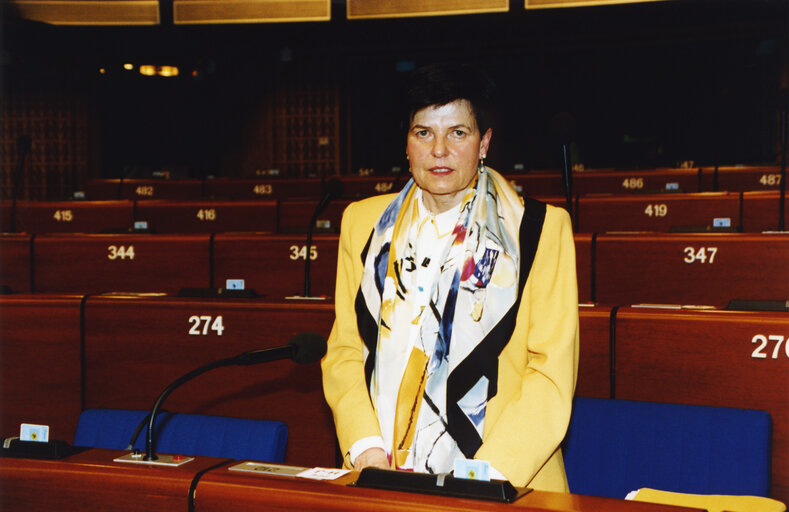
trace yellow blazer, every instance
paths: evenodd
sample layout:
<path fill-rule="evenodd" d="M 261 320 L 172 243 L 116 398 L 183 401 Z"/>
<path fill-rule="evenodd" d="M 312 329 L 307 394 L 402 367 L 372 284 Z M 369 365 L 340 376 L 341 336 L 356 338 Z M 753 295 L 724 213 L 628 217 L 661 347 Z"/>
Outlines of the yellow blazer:
<path fill-rule="evenodd" d="M 578 359 L 578 303 L 574 243 L 570 218 L 565 210 L 548 205 L 538 247 L 530 273 L 525 285 L 513 335 L 499 357 L 497 394 L 487 404 L 482 444 L 474 458 L 488 461 L 514 485 L 553 491 L 568 491 L 560 445 L 568 426 L 576 379 Z M 335 296 L 336 319 L 328 341 L 328 351 L 322 362 L 324 394 L 332 410 L 340 447 L 345 456 L 344 467 L 351 467 L 348 452 L 353 443 L 365 437 L 382 435 L 366 385 L 364 367 L 365 348 L 358 332 L 354 302 L 361 282 L 363 270 L 362 252 L 379 217 L 395 195 L 390 194 L 370 198 L 350 204 L 344 211 L 341 228 Z"/>

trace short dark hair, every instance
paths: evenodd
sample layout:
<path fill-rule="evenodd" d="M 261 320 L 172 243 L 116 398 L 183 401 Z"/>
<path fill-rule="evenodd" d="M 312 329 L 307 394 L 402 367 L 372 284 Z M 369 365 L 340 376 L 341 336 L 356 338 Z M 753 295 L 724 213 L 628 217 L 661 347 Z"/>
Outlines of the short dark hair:
<path fill-rule="evenodd" d="M 493 125 L 494 119 L 493 99 L 495 95 L 495 85 L 488 75 L 481 69 L 465 64 L 442 63 L 427 65 L 416 69 L 410 74 L 406 94 L 406 106 L 408 110 L 408 127 L 418 111 L 431 106 L 442 106 L 457 100 L 464 99 L 469 101 L 479 129 L 482 135 Z"/>

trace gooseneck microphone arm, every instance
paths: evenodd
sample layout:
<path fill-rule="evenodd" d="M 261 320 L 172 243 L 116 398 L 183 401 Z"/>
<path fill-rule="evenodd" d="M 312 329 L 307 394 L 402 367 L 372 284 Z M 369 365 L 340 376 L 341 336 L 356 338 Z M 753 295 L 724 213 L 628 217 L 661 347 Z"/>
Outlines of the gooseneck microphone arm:
<path fill-rule="evenodd" d="M 331 201 L 342 196 L 344 189 L 342 182 L 338 178 L 333 178 L 327 183 L 326 190 L 315 209 L 309 224 L 306 240 L 303 297 L 310 297 L 311 293 L 310 286 L 310 274 L 311 248 L 313 232 L 319 215 L 322 213 Z"/>
<path fill-rule="evenodd" d="M 225 366 L 230 366 L 235 364 L 235 357 L 213 362 L 198 368 L 177 379 L 166 388 L 158 397 L 152 408 L 147 429 L 146 448 L 146 453 L 144 460 L 154 461 L 159 458 L 155 455 L 154 440 L 154 424 L 159 408 L 166 398 L 177 388 L 196 377 L 213 369 Z"/>
<path fill-rule="evenodd" d="M 226 366 L 243 365 L 251 365 L 288 358 L 299 364 L 308 364 L 319 361 L 326 352 L 326 342 L 323 337 L 315 333 L 306 332 L 298 334 L 292 338 L 287 345 L 273 348 L 245 352 L 235 356 L 206 364 L 182 376 L 169 385 L 159 396 L 152 407 L 146 433 L 146 453 L 143 460 L 154 461 L 158 459 L 155 453 L 154 428 L 157 414 L 163 401 L 177 388 L 194 378 L 213 369 Z"/>

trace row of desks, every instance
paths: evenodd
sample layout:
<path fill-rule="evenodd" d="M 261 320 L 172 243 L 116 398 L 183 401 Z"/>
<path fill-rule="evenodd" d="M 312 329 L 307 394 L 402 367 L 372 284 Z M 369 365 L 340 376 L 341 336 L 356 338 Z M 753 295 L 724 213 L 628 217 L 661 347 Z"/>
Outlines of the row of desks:
<path fill-rule="evenodd" d="M 504 511 L 514 508 L 527 511 L 606 512 L 676 512 L 696 510 L 686 508 L 572 494 L 532 491 L 511 504 L 353 487 L 358 474 L 352 473 L 331 481 L 318 481 L 292 477 L 240 472 L 228 469 L 238 462 L 225 459 L 201 457 L 180 467 L 167 468 L 117 463 L 112 460 L 124 453 L 110 450 L 90 450 L 59 461 L 46 461 L 0 458 L 0 508 L 5 512 L 40 510 L 79 511 L 114 510 L 120 511 L 175 510 L 202 512 L 237 510 L 364 511 L 370 510 L 400 512 L 416 510 L 449 512 L 465 510 L 484 511 Z"/>
<path fill-rule="evenodd" d="M 156 396 L 174 379 L 203 364 L 249 350 L 283 345 L 297 332 L 312 331 L 327 336 L 333 321 L 333 306 L 322 302 L 179 298 L 163 296 L 0 295 L 0 435 L 15 435 L 21 422 L 50 424 L 53 438 L 72 439 L 79 413 L 86 408 L 149 409 Z M 789 379 L 789 313 L 729 311 L 688 308 L 586 306 L 579 309 L 581 350 L 577 394 L 581 396 L 762 409 L 771 413 L 774 424 L 773 451 L 773 495 L 780 500 L 789 501 Z M 319 365 L 298 366 L 286 360 L 261 366 L 217 370 L 185 385 L 170 396 L 165 407 L 174 411 L 285 421 L 290 430 L 286 460 L 289 464 L 334 466 L 336 454 L 332 417 L 322 395 Z"/>
<path fill-rule="evenodd" d="M 317 200 L 302 199 L 258 200 L 134 200 L 34 202 L 17 202 L 14 226 L 10 226 L 12 202 L 0 203 L 0 231 L 34 233 L 92 233 L 129 231 L 137 224 L 154 233 L 208 233 L 241 232 L 295 233 L 307 231 Z M 777 191 L 759 192 L 720 192 L 661 194 L 575 196 L 573 207 L 575 232 L 586 233 L 629 230 L 650 231 L 702 231 L 717 228 L 749 232 L 778 230 L 780 197 Z M 339 200 L 332 203 L 317 219 L 316 228 L 321 231 L 339 232 L 342 213 L 351 200 Z M 558 196 L 543 196 L 542 200 L 565 208 L 565 198 Z M 788 226 L 789 202 L 785 197 L 784 226 Z"/>
<path fill-rule="evenodd" d="M 274 235 L 254 233 L 228 233 L 212 235 L 160 235 L 138 234 L 97 235 L 0 235 L 0 283 L 14 291 L 95 293 L 115 291 L 176 293 L 183 288 L 225 288 L 228 280 L 244 280 L 245 287 L 274 299 L 303 293 L 305 261 L 310 258 L 312 295 L 332 296 L 335 284 L 338 235 L 319 234 L 314 237 L 309 251 L 301 235 Z M 624 233 L 574 235 L 580 301 L 614 304 L 649 303 L 672 303 L 726 306 L 731 299 L 782 300 L 789 298 L 789 232 L 757 234 L 728 233 L 698 234 Z"/>
<path fill-rule="evenodd" d="M 638 193 L 777 190 L 780 186 L 780 167 L 775 165 L 761 166 L 745 166 L 649 169 L 645 170 L 591 170 L 573 173 L 573 191 L 577 194 L 611 193 L 622 194 Z M 213 178 L 201 180 L 125 179 L 95 179 L 88 182 L 86 188 L 87 197 L 94 200 L 107 199 L 197 199 L 210 197 L 240 199 L 281 198 L 321 198 L 325 184 L 319 179 L 289 179 L 273 177 L 260 177 L 255 179 Z M 357 198 L 398 191 L 410 176 L 391 176 L 341 176 L 344 198 Z M 557 171 L 515 172 L 503 173 L 522 193 L 530 195 L 561 196 L 564 192 L 561 173 Z"/>

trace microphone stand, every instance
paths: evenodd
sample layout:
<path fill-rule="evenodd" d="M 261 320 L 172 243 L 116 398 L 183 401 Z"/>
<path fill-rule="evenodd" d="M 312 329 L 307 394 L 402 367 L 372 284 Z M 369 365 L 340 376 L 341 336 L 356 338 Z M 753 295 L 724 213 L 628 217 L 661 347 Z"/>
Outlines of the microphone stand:
<path fill-rule="evenodd" d="M 565 191 L 567 211 L 572 219 L 573 216 L 572 193 L 572 171 L 570 161 L 568 143 L 564 142 L 562 145 L 563 161 L 563 179 Z"/>

